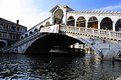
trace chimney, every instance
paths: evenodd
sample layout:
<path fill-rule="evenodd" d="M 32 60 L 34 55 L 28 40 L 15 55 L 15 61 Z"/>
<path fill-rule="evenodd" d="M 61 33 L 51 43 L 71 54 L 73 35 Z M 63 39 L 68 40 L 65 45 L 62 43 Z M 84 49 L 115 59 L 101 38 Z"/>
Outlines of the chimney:
<path fill-rule="evenodd" d="M 19 20 L 17 20 L 16 22 L 17 26 L 19 24 Z"/>

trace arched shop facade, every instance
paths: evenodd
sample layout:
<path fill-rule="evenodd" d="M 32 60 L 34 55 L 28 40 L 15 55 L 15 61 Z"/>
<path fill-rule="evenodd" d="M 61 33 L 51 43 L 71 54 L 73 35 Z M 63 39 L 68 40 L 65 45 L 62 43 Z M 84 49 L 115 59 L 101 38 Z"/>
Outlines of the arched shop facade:
<path fill-rule="evenodd" d="M 52 14 L 50 20 L 50 24 L 65 24 L 69 26 L 80 27 L 90 28 L 97 29 L 109 30 L 116 31 L 121 31 L 121 12 L 115 11 L 93 11 L 95 10 L 86 11 L 82 10 L 84 11 L 76 11 L 69 7 L 64 5 L 57 5 L 52 9 L 50 11 Z"/>

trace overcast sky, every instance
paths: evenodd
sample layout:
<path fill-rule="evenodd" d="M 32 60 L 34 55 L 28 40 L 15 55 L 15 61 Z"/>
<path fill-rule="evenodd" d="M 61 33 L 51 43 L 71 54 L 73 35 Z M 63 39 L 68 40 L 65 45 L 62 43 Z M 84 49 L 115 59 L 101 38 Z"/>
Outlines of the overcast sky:
<path fill-rule="evenodd" d="M 121 0 L 0 0 L 0 17 L 11 21 L 14 22 L 16 22 L 17 19 L 20 20 L 20 24 L 28 27 L 29 29 L 50 16 L 49 10 L 51 9 L 58 4 L 61 4 L 66 5 L 70 7 L 75 10 L 96 10 L 94 9 L 99 10 L 116 10 L 121 11 Z"/>

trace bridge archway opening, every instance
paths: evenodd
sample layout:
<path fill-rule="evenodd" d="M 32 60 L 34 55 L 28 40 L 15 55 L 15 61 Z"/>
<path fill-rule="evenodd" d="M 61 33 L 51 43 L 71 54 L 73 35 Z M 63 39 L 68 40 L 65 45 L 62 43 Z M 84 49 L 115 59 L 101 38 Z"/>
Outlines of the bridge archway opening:
<path fill-rule="evenodd" d="M 75 20 L 73 16 L 70 16 L 67 21 L 67 25 L 70 26 L 75 26 Z"/>
<path fill-rule="evenodd" d="M 113 26 L 112 28 L 113 22 L 109 17 L 105 17 L 107 18 L 102 19 L 100 26 L 100 29 L 107 30 L 112 30 Z"/>
<path fill-rule="evenodd" d="M 78 18 L 76 24 L 77 27 L 85 27 L 86 21 L 84 17 L 82 16 Z"/>
<path fill-rule="evenodd" d="M 61 46 L 68 47 L 73 44 L 78 42 L 81 43 L 83 43 L 78 40 L 74 38 L 70 37 L 66 35 L 51 33 L 50 33 L 45 36 L 41 37 L 35 41 L 26 49 L 25 54 L 37 54 L 35 53 L 39 54 L 43 54 L 44 52 L 44 54 L 49 52 L 50 51 L 52 47 L 57 46 Z"/>
<path fill-rule="evenodd" d="M 120 19 L 116 22 L 115 29 L 117 31 L 121 31 L 121 19 Z"/>
<path fill-rule="evenodd" d="M 59 9 L 55 11 L 54 16 L 54 24 L 60 24 L 64 22 L 62 22 L 63 18 L 63 10 Z"/>
<path fill-rule="evenodd" d="M 90 17 L 88 21 L 88 28 L 91 28 L 98 29 L 98 22 L 97 18 L 93 16 L 94 17 Z"/>

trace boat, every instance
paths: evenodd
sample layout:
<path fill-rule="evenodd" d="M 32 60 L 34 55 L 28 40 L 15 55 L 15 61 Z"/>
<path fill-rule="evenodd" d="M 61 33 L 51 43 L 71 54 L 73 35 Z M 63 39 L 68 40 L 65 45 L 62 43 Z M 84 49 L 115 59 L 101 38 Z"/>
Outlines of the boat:
<path fill-rule="evenodd" d="M 59 53 L 64 54 L 75 55 L 79 55 L 84 56 L 85 54 L 85 50 L 84 49 L 76 48 L 72 48 L 60 46 L 55 46 L 51 48 L 50 52 L 53 53 Z"/>
<path fill-rule="evenodd" d="M 113 60 L 116 61 L 121 61 L 121 57 L 113 57 Z"/>

